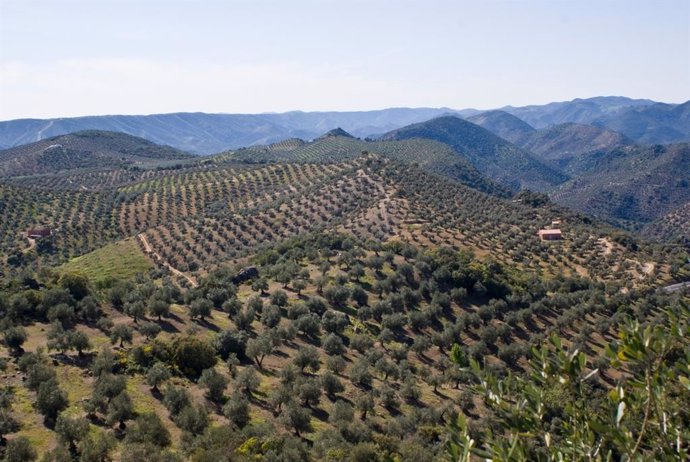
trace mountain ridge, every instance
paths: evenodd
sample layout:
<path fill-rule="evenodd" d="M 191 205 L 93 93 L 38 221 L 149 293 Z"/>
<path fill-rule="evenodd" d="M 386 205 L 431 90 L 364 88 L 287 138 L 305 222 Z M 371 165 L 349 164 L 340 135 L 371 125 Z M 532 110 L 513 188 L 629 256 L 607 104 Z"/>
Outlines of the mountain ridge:
<path fill-rule="evenodd" d="M 443 107 L 439 108 L 391 108 L 368 111 L 319 112 L 294 111 L 282 113 L 242 114 L 188 112 L 142 115 L 110 115 L 44 119 L 26 118 L 0 122 L 0 147 L 12 147 L 50 137 L 87 129 L 118 131 L 145 138 L 159 144 L 166 144 L 182 150 L 198 154 L 212 154 L 239 147 L 273 143 L 288 138 L 312 139 L 333 128 L 340 127 L 357 137 L 384 133 L 408 125 L 444 115 L 451 114 L 463 117 L 471 117 L 489 111 L 476 109 L 453 109 Z M 517 117 L 536 128 L 563 122 L 590 123 L 614 112 L 637 106 L 648 106 L 654 103 L 648 100 L 634 100 L 623 97 L 595 97 L 570 101 L 520 107 L 507 106 L 500 109 Z"/>
<path fill-rule="evenodd" d="M 657 219 L 690 201 L 690 185 L 687 172 L 690 172 L 690 143 L 648 146 L 633 145 L 616 147 L 610 150 L 596 151 L 577 159 L 570 164 L 570 170 L 576 172 L 573 179 L 563 184 L 550 195 L 554 200 L 561 204 L 606 220 L 616 220 L 621 224 L 629 222 L 634 228 Z"/>
<path fill-rule="evenodd" d="M 621 133 L 641 143 L 652 144 L 665 144 L 682 142 L 690 140 L 690 101 L 677 105 L 662 103 L 656 103 L 652 105 L 634 108 L 621 113 L 609 115 L 593 121 L 594 125 L 604 127 Z"/>
<path fill-rule="evenodd" d="M 568 163 L 573 159 L 593 151 L 611 149 L 619 146 L 630 145 L 634 142 L 624 135 L 608 129 L 594 126 L 570 122 L 536 130 L 525 137 L 517 144 L 543 160 L 551 162 L 568 171 Z"/>
<path fill-rule="evenodd" d="M 519 107 L 506 106 L 498 109 L 516 116 L 536 128 L 543 128 L 547 126 L 565 122 L 590 123 L 604 115 L 617 112 L 635 106 L 647 106 L 655 103 L 654 101 L 645 99 L 635 99 L 619 96 L 601 96 L 589 98 L 578 98 L 568 101 L 554 102 L 541 105 L 531 105 Z"/>
<path fill-rule="evenodd" d="M 481 113 L 465 119 L 488 130 L 500 137 L 519 146 L 525 138 L 535 131 L 534 127 L 521 119 L 507 112 L 500 110 L 494 110 Z"/>
<path fill-rule="evenodd" d="M 460 155 L 466 157 L 478 170 L 492 179 L 515 189 L 528 188 L 538 190 L 545 190 L 567 180 L 567 176 L 556 169 L 540 161 L 527 152 L 481 127 L 458 117 L 444 116 L 429 121 L 411 125 L 388 133 L 378 139 L 385 141 L 418 138 L 432 139 L 448 145 Z"/>

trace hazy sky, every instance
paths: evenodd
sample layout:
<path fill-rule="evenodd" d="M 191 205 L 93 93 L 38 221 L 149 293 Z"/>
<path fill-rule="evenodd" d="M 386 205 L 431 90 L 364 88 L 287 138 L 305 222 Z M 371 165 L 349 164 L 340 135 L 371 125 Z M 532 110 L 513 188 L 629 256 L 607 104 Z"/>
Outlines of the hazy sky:
<path fill-rule="evenodd" d="M 670 1 L 543 0 L 477 1 L 233 0 L 0 0 L 0 119 L 108 114 L 140 114 L 185 111 L 224 112 L 279 112 L 291 110 L 361 110 L 396 106 L 421 107 L 483 108 L 531 104 L 602 95 L 622 95 L 676 103 L 690 99 L 690 0 Z"/>

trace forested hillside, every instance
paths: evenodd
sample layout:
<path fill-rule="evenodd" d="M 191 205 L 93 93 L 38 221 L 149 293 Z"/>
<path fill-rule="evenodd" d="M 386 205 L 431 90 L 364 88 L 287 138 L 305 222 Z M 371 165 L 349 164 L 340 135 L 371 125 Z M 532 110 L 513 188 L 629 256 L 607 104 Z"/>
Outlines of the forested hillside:
<path fill-rule="evenodd" d="M 468 160 L 482 173 L 504 185 L 515 189 L 528 188 L 540 191 L 547 190 L 567 179 L 567 175 L 535 158 L 532 154 L 519 148 L 505 140 L 474 124 L 453 116 L 445 116 L 425 122 L 404 127 L 381 136 L 382 141 L 415 139 L 414 138 L 430 139 L 446 144 Z"/>
<path fill-rule="evenodd" d="M 510 142 L 519 146 L 523 144 L 524 140 L 534 133 L 535 129 L 519 118 L 504 111 L 497 110 L 484 112 L 474 116 L 468 117 L 466 120 L 480 126 L 502 138 Z"/>
<path fill-rule="evenodd" d="M 644 147 L 638 146 L 630 146 L 594 152 L 569 163 L 568 169 L 577 173 L 576 178 L 561 186 L 552 196 L 558 202 L 604 219 L 643 223 L 650 222 L 676 209 L 690 200 L 690 144 L 678 144 L 676 145 Z"/>

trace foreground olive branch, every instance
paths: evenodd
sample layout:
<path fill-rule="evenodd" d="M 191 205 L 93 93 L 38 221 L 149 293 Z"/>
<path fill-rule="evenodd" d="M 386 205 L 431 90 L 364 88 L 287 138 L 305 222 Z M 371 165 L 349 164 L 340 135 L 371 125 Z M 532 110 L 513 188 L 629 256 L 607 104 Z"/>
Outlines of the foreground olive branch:
<path fill-rule="evenodd" d="M 481 459 L 499 461 L 587 461 L 690 460 L 689 444 L 690 440 L 690 311 L 684 303 L 677 303 L 667 309 L 651 323 L 643 326 L 638 320 L 630 320 L 621 329 L 617 339 L 606 347 L 604 360 L 597 361 L 595 367 L 584 352 L 569 349 L 558 336 L 551 336 L 545 345 L 533 348 L 524 374 L 509 373 L 501 379 L 475 361 L 452 355 L 455 362 L 472 372 L 476 380 L 473 390 L 483 397 L 485 406 L 498 421 L 493 430 L 478 436 L 462 413 L 451 427 L 447 453 L 449 460 L 461 462 Z M 610 369 L 609 377 L 618 377 L 614 386 L 606 387 L 600 379 L 604 369 Z M 557 396 L 558 418 L 553 418 L 554 396 Z"/>

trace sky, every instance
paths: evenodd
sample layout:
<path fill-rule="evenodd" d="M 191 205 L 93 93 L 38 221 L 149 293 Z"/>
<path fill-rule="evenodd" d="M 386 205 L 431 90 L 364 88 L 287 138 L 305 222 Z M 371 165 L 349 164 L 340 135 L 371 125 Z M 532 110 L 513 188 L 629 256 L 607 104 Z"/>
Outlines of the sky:
<path fill-rule="evenodd" d="M 0 0 L 0 120 L 111 114 L 143 114 L 181 112 L 246 113 L 329 110 L 362 110 L 398 107 L 494 108 L 509 105 L 541 104 L 583 97 L 617 95 L 676 103 L 690 99 L 690 0 L 511 0 L 507 1 L 373 0 Z"/>

